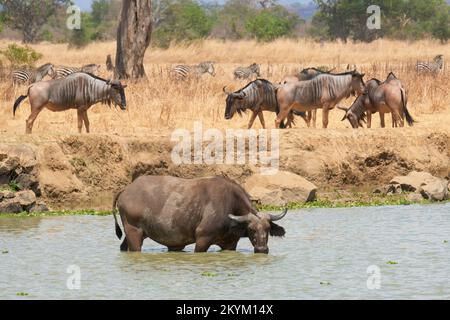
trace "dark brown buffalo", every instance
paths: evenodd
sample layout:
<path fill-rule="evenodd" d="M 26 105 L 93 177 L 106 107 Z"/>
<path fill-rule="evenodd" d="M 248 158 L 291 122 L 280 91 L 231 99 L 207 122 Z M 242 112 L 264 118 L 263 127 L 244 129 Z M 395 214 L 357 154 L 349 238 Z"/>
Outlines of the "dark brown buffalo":
<path fill-rule="evenodd" d="M 284 237 L 285 230 L 273 222 L 285 217 L 287 210 L 278 215 L 257 212 L 252 206 L 249 196 L 243 188 L 231 180 L 220 176 L 204 178 L 186 179 L 168 176 L 141 176 L 116 195 L 113 205 L 113 211 L 116 227 L 116 234 L 121 240 L 122 232 L 118 224 L 115 212 L 117 206 L 119 210 L 126 237 L 120 247 L 122 251 L 140 251 L 144 238 L 149 238 L 163 245 L 168 247 L 169 251 L 182 251 L 186 245 L 195 243 L 195 252 L 206 252 L 211 245 L 218 245 L 224 250 L 235 250 L 239 239 L 243 237 L 249 238 L 254 248 L 254 253 L 268 253 L 268 235 Z"/>

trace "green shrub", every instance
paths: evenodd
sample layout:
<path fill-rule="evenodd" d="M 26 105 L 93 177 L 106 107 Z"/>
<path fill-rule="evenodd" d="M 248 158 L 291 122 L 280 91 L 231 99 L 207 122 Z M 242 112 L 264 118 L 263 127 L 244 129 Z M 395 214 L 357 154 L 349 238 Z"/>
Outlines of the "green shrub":
<path fill-rule="evenodd" d="M 1 50 L 0 53 L 10 64 L 12 68 L 27 68 L 34 67 L 37 61 L 42 58 L 42 54 L 38 53 L 33 49 L 27 46 L 20 46 L 16 44 L 10 44 L 5 50 Z"/>

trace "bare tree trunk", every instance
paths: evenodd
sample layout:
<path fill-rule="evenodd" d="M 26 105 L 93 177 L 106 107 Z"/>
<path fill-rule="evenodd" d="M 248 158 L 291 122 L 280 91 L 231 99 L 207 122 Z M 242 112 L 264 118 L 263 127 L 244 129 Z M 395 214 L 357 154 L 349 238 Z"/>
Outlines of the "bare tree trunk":
<path fill-rule="evenodd" d="M 116 76 L 120 79 L 135 79 L 145 77 L 145 72 L 143 62 L 145 52 L 150 43 L 152 27 L 152 19 L 151 0 L 123 0 L 122 4 L 121 19 L 118 29 L 117 40 L 116 63 Z"/>

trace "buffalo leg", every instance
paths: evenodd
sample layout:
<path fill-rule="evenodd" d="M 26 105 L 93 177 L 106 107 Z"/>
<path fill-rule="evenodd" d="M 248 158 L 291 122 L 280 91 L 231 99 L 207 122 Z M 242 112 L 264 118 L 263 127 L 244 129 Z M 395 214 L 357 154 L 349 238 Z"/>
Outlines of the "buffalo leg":
<path fill-rule="evenodd" d="M 234 241 L 236 242 L 233 242 L 229 244 L 224 245 L 220 245 L 221 249 L 223 250 L 232 251 L 236 251 L 237 246 L 238 242 L 239 241 Z"/>
<path fill-rule="evenodd" d="M 32 105 L 31 110 L 32 110 L 30 115 L 26 121 L 26 134 L 31 134 L 32 132 L 33 125 L 39 113 L 42 111 L 43 107 L 34 108 Z"/>
<path fill-rule="evenodd" d="M 87 109 L 86 111 L 84 111 L 83 115 L 83 119 L 87 134 L 88 133 L 90 133 L 90 124 L 87 113 Z"/>
<path fill-rule="evenodd" d="M 143 235 L 143 231 L 139 228 L 126 224 L 124 226 L 129 251 L 141 251 L 142 246 L 144 238 Z"/>
<path fill-rule="evenodd" d="M 208 237 L 202 237 L 197 238 L 194 252 L 207 252 L 212 243 L 211 239 Z"/>
<path fill-rule="evenodd" d="M 260 121 L 263 129 L 265 129 L 265 122 L 262 110 L 260 110 L 257 115 L 258 115 Z"/>
<path fill-rule="evenodd" d="M 248 129 L 250 129 L 252 127 L 256 117 L 258 115 L 258 111 L 252 111 L 252 114 L 249 121 L 248 125 Z"/>
<path fill-rule="evenodd" d="M 120 251 L 128 251 L 128 244 L 127 239 L 125 236 L 120 246 Z"/>

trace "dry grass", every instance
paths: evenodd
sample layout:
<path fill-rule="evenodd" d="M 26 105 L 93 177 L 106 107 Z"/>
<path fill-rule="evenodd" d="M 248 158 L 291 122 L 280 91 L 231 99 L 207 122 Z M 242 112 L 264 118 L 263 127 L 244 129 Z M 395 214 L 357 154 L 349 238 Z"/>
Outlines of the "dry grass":
<path fill-rule="evenodd" d="M 348 63 L 355 63 L 361 71 L 366 73 L 366 79 L 376 77 L 383 80 L 391 70 L 402 80 L 408 91 L 409 109 L 418 122 L 417 127 L 434 128 L 448 128 L 450 105 L 449 84 L 450 77 L 448 69 L 436 79 L 432 77 L 417 76 L 414 71 L 415 62 L 420 59 L 428 60 L 439 54 L 443 54 L 446 58 L 450 59 L 450 46 L 430 41 L 424 41 L 412 43 L 382 40 L 369 44 L 316 43 L 305 40 L 281 40 L 268 44 L 261 44 L 251 41 L 227 42 L 208 40 L 191 46 L 176 46 L 166 50 L 150 49 L 145 59 L 145 66 L 149 80 L 129 84 L 126 92 L 129 108 L 126 113 L 100 105 L 94 106 L 89 113 L 91 122 L 92 133 L 113 133 L 123 135 L 137 135 L 164 132 L 177 128 L 193 129 L 193 121 L 203 121 L 204 127 L 229 128 L 245 128 L 249 115 L 241 118 L 237 116 L 229 121 L 224 120 L 225 97 L 222 91 L 222 86 L 227 85 L 232 89 L 237 89 L 245 85 L 247 81 L 233 81 L 232 70 L 237 66 L 257 62 L 262 64 L 262 76 L 274 82 L 278 81 L 284 76 L 304 67 L 313 66 L 326 66 L 343 70 Z M 57 65 L 80 65 L 90 63 L 98 63 L 104 66 L 106 55 L 115 53 L 115 43 L 95 43 L 82 50 L 68 50 L 66 45 L 42 44 L 32 46 L 43 55 L 42 63 L 51 62 Z M 0 131 L 10 134 L 24 133 L 24 122 L 29 113 L 28 102 L 24 103 L 19 110 L 15 119 L 11 118 L 13 99 L 7 83 L 3 82 L 0 86 Z M 76 133 L 76 114 L 74 110 L 56 114 L 46 110 L 37 119 L 34 129 L 34 133 Z M 198 80 L 181 83 L 174 82 L 168 75 L 169 66 L 180 63 L 194 64 L 206 60 L 216 61 L 217 76 L 213 78 L 207 75 Z M 329 128 L 349 128 L 349 124 L 340 121 L 343 111 L 332 110 Z M 274 116 L 266 113 L 266 123 L 272 128 Z M 303 120 L 297 119 L 297 127 L 305 128 Z M 21 87 L 16 95 L 23 94 L 27 88 Z M 3 40 L 0 44 L 1 50 L 9 43 Z M 353 101 L 350 99 L 340 104 L 349 105 Z M 104 68 L 102 76 L 109 76 Z M 255 128 L 259 128 L 259 122 L 255 121 Z M 322 118 L 319 111 L 318 122 Z M 379 126 L 376 118 L 374 126 Z"/>

